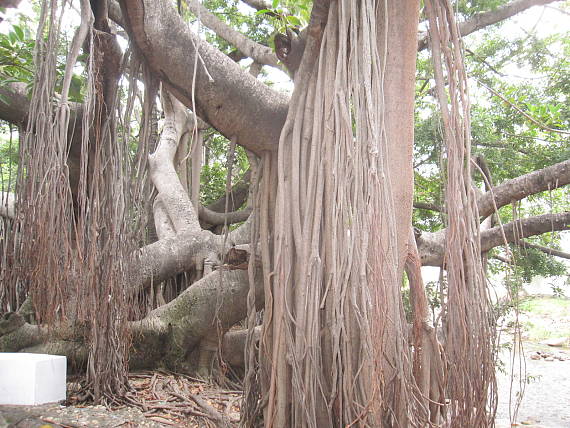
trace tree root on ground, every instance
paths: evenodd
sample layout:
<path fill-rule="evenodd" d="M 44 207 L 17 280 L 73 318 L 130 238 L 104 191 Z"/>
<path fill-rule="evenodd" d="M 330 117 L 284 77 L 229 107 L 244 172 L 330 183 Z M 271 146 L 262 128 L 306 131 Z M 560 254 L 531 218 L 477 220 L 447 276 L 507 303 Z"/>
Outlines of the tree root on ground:
<path fill-rule="evenodd" d="M 180 374 L 164 371 L 144 371 L 130 374 L 129 379 L 131 390 L 120 400 L 108 398 L 104 404 L 112 410 L 125 406 L 138 407 L 147 419 L 163 424 L 174 426 L 190 426 L 209 427 L 238 427 L 240 415 L 239 402 L 242 396 L 242 390 L 226 390 L 203 380 Z M 85 393 L 85 389 L 81 387 L 70 393 L 66 404 L 69 406 L 82 405 L 91 400 Z"/>

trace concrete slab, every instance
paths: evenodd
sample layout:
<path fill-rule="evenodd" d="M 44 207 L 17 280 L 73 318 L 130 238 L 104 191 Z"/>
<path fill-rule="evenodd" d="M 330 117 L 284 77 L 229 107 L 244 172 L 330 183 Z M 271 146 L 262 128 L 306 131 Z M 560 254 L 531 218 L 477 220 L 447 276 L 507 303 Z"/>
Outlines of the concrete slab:
<path fill-rule="evenodd" d="M 66 400 L 66 356 L 24 353 L 0 353 L 0 405 L 35 405 Z"/>

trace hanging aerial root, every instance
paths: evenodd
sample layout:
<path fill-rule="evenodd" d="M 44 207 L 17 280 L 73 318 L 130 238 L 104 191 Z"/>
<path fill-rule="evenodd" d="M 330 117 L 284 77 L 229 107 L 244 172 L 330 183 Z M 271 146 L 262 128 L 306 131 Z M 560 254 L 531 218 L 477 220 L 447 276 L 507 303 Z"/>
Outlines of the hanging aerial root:
<path fill-rule="evenodd" d="M 387 157 L 388 147 L 384 121 L 383 88 L 385 57 L 379 49 L 387 39 L 387 12 L 385 2 L 365 1 L 361 2 L 343 1 L 331 2 L 325 20 L 322 14 L 330 2 L 316 2 L 303 61 L 295 77 L 296 86 L 281 136 L 277 160 L 264 158 L 259 226 L 266 280 L 264 321 L 260 344 L 259 401 L 266 427 L 356 426 L 361 427 L 399 426 L 426 426 L 428 409 L 418 401 L 419 392 L 412 374 L 412 361 L 400 293 L 399 258 L 394 230 L 396 221 Z M 277 162 L 277 171 L 270 169 Z"/>
<path fill-rule="evenodd" d="M 470 158 L 470 114 L 467 82 L 462 57 L 461 44 L 450 0 L 427 0 L 426 5 L 436 81 L 436 91 L 441 110 L 447 159 L 446 210 L 448 214 L 446 233 L 445 265 L 447 270 L 448 286 L 445 353 L 448 361 L 448 376 L 447 393 L 450 400 L 447 425 L 455 427 L 486 427 L 492 424 L 496 407 L 496 386 L 494 369 L 495 353 L 495 338 L 493 318 L 481 257 L 479 218 L 475 196 L 471 181 Z"/>

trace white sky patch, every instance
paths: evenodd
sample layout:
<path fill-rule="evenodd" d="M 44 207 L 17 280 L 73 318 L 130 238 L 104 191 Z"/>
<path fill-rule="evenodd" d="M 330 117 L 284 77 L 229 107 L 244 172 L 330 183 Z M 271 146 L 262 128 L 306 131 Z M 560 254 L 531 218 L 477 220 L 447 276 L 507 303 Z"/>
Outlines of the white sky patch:
<path fill-rule="evenodd" d="M 31 3 L 28 1 L 22 1 L 18 8 L 8 8 L 2 16 L 3 20 L 0 24 L 0 33 L 7 34 L 11 29 L 13 25 L 18 24 L 20 14 L 27 18 L 31 19 L 35 14 L 32 7 Z"/>

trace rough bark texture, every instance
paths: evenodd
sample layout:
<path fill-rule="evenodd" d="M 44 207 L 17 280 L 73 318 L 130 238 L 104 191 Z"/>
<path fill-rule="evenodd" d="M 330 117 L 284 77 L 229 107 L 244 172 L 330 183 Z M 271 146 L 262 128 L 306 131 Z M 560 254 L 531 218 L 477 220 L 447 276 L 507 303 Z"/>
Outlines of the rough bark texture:
<path fill-rule="evenodd" d="M 276 150 L 288 108 L 287 99 L 256 80 L 220 52 L 201 40 L 181 22 L 170 2 L 163 0 L 121 0 L 122 16 L 116 13 L 149 66 L 180 99 L 226 136 L 257 153 Z M 223 274 L 216 272 L 195 283 L 172 302 L 152 312 L 143 320 L 131 324 L 134 340 L 133 368 L 165 366 L 190 370 L 205 368 L 195 366 L 210 362 L 222 335 L 229 326 L 245 316 L 245 294 L 247 290 L 247 275 L 242 271 L 228 271 Z M 401 274 L 408 251 L 407 238 L 411 220 L 412 184 L 413 99 L 416 40 L 412 35 L 416 30 L 418 6 L 414 1 L 401 2 L 389 0 L 386 22 L 382 10 L 378 11 L 379 32 L 386 31 L 388 49 L 379 41 L 378 48 L 386 57 L 384 90 L 388 164 L 392 166 L 387 175 L 393 190 L 393 204 L 397 217 L 393 232 L 397 249 L 397 276 Z M 141 248 L 131 258 L 132 288 L 138 290 L 199 266 L 206 258 L 221 259 L 221 238 L 197 228 L 194 209 L 184 200 L 182 207 L 162 202 L 165 222 L 171 229 L 163 233 L 159 241 Z M 0 323 L 0 351 L 23 351 L 61 353 L 83 364 L 87 357 L 82 326 L 60 325 L 50 335 L 45 327 L 24 323 L 22 318 L 15 316 Z M 501 184 L 478 199 L 481 216 L 489 215 L 494 209 L 531 194 L 568 184 L 570 180 L 569 160 Z M 569 213 L 529 218 L 482 233 L 482 251 L 524 237 L 556 230 L 569 230 Z M 0 118 L 19 124 L 26 124 L 30 104 L 21 85 L 11 84 L 0 89 L 0 93 L 9 103 L 0 102 Z M 70 179 L 76 197 L 82 134 L 80 129 L 82 106 L 70 104 L 70 156 L 68 160 Z M 462 32 L 470 32 L 536 4 L 547 4 L 549 0 L 520 0 L 459 25 Z M 416 235 L 422 264 L 439 266 L 443 263 L 444 231 Z M 171 192 L 175 174 L 161 186 L 160 181 L 164 176 L 163 166 L 171 161 L 171 151 L 163 158 L 160 151 L 154 157 L 156 181 L 165 196 Z M 221 214 L 226 204 L 224 199 L 210 206 L 214 213 L 202 209 L 201 215 L 206 222 L 217 223 L 247 215 L 244 211 L 227 216 Z M 227 37 L 251 56 L 274 65 L 267 49 L 252 45 L 233 34 Z M 231 199 L 232 211 L 242 205 L 249 193 L 246 185 L 236 187 Z M 250 221 L 230 235 L 230 242 L 243 243 L 249 240 Z M 224 338 L 226 350 L 243 347 L 244 333 L 235 333 Z M 430 391 L 431 400 L 436 400 L 437 385 L 429 385 L 425 377 L 418 376 L 423 392 Z M 385 228 L 372 243 L 379 246 L 389 240 Z M 249 0 L 245 2 L 259 9 L 268 7 L 267 1 Z M 174 221 L 187 221 L 187 214 L 194 216 L 188 224 L 175 226 Z M 202 337 L 213 336 L 215 342 L 201 343 Z M 178 200 L 181 194 L 177 188 L 169 200 Z M 420 346 L 437 348 L 423 338 Z M 333 412 L 339 413 L 339 401 L 333 401 Z M 241 366 L 243 359 L 236 358 L 231 361 Z M 171 136 L 173 145 L 179 140 L 177 135 Z"/>
<path fill-rule="evenodd" d="M 264 254 L 264 267 L 273 273 L 266 279 L 264 324 L 260 345 L 260 399 L 247 398 L 254 406 L 261 401 L 265 427 L 366 426 L 407 426 L 427 419 L 427 410 L 414 398 L 417 390 L 411 375 L 410 355 L 400 295 L 400 283 L 411 225 L 413 113 L 417 1 L 364 2 L 334 1 L 315 2 L 303 60 L 295 75 L 296 85 L 285 126 L 282 131 L 277 159 L 276 198 L 274 213 L 271 209 L 261 212 L 261 224 L 269 223 L 275 246 Z M 263 205 L 270 207 L 275 190 L 269 185 L 262 191 Z M 261 227 L 260 236 L 263 245 L 269 233 Z"/>
<path fill-rule="evenodd" d="M 481 247 L 483 251 L 487 251 L 495 247 L 503 245 L 505 242 L 516 242 L 521 239 L 553 231 L 566 231 L 570 230 L 570 211 L 557 214 L 547 214 L 518 220 L 505 224 L 502 228 L 499 226 L 486 230 L 481 233 Z"/>
<path fill-rule="evenodd" d="M 387 20 L 388 28 L 381 31 L 387 31 L 385 86 L 384 92 L 386 121 L 386 133 L 390 142 L 388 147 L 389 169 L 390 180 L 393 191 L 394 208 L 397 215 L 397 225 L 396 234 L 398 242 L 398 273 L 401 277 L 408 252 L 407 246 L 411 221 L 413 197 L 413 180 L 414 102 L 416 58 L 416 47 L 414 37 L 409 36 L 416 31 L 419 13 L 417 6 L 413 1 L 387 3 L 388 15 Z M 383 52 L 384 48 L 378 40 L 378 51 Z M 378 16 L 379 25 L 383 25 L 384 21 Z"/>

